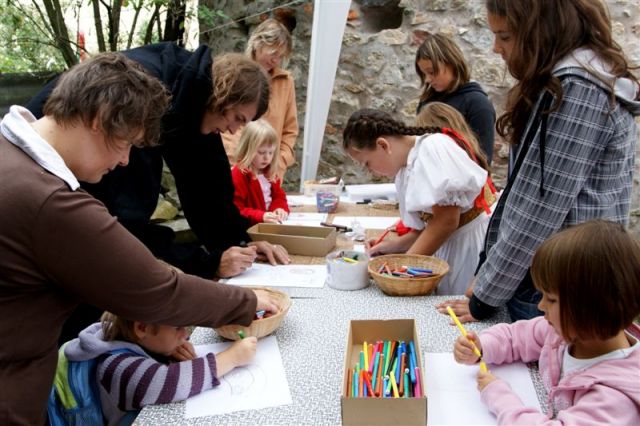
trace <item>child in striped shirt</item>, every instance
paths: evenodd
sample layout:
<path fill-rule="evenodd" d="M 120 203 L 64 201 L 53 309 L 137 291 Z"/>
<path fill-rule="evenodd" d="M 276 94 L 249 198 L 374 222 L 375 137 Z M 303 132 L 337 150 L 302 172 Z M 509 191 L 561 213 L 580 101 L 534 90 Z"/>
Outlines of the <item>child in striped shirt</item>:
<path fill-rule="evenodd" d="M 226 350 L 216 355 L 209 353 L 202 357 L 197 357 L 193 347 L 187 340 L 189 333 L 186 327 L 175 327 L 130 321 L 105 312 L 100 323 L 95 323 L 83 330 L 76 339 L 69 342 L 64 348 L 66 357 L 72 362 L 98 358 L 96 377 L 99 388 L 103 412 L 107 425 L 131 424 L 141 408 L 148 405 L 181 401 L 219 385 L 219 378 L 235 368 L 250 363 L 256 354 L 257 338 L 250 337 L 237 341 Z"/>

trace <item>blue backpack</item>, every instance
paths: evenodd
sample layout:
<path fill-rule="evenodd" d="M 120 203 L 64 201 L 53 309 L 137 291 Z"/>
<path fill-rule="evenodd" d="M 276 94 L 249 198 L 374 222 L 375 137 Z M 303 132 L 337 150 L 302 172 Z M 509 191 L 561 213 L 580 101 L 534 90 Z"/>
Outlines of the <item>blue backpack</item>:
<path fill-rule="evenodd" d="M 50 424 L 56 426 L 104 425 L 104 421 L 98 384 L 96 379 L 96 375 L 98 358 L 82 361 L 69 361 L 64 352 L 65 343 L 59 350 L 57 367 L 53 386 L 48 399 L 47 411 Z M 124 352 L 136 353 L 124 348 L 111 351 L 104 354 L 106 355 Z"/>

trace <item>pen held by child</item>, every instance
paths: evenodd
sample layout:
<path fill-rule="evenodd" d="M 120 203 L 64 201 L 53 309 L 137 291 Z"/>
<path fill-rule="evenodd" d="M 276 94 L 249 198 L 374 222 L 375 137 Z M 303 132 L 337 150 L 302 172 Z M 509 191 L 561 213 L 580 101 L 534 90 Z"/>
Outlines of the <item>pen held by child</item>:
<path fill-rule="evenodd" d="M 455 313 L 449 305 L 445 308 L 459 329 L 462 335 L 468 339 L 472 346 L 474 354 L 479 357 L 480 365 L 480 369 L 483 373 L 488 371 L 486 364 L 482 359 L 482 355 L 480 351 L 476 345 L 474 341 L 468 338 L 466 330 L 462 324 L 457 317 Z"/>

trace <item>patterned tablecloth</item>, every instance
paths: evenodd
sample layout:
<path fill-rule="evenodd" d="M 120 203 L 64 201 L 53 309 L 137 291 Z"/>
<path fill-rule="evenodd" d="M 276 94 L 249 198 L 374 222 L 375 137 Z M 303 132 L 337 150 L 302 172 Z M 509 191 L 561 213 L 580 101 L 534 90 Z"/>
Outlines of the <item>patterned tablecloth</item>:
<path fill-rule="evenodd" d="M 192 425 L 223 424 L 271 425 L 275 424 L 300 425 L 333 425 L 341 423 L 340 397 L 347 335 L 350 319 L 383 319 L 412 318 L 416 320 L 422 352 L 450 352 L 459 333 L 456 327 L 449 324 L 449 318 L 436 312 L 435 305 L 450 298 L 449 296 L 391 297 L 383 294 L 373 283 L 363 290 L 349 292 L 335 290 L 327 286 L 321 289 L 290 288 L 286 290 L 293 299 L 293 304 L 281 327 L 274 333 L 277 338 L 293 401 L 291 405 L 255 410 L 242 411 L 218 416 L 190 419 L 184 419 L 185 403 L 178 403 L 145 407 L 136 420 L 136 425 L 153 425 L 188 424 Z M 337 214 L 353 216 L 388 216 L 397 215 L 397 211 L 371 209 L 367 206 L 342 204 Z M 193 344 L 203 344 L 221 341 L 214 330 L 205 328 L 197 328 L 192 337 Z M 468 324 L 468 330 L 479 331 L 496 323 L 508 321 L 507 311 L 502 310 L 490 321 Z M 542 406 L 544 407 L 544 392 L 536 368 L 532 366 L 531 373 Z M 322 263 L 325 259 L 293 256 L 294 263 Z M 342 237 L 338 239 L 338 246 L 347 247 L 352 243 L 348 238 Z M 368 235 L 372 237 L 383 231 L 368 231 Z M 301 207 L 296 211 L 314 211 Z"/>

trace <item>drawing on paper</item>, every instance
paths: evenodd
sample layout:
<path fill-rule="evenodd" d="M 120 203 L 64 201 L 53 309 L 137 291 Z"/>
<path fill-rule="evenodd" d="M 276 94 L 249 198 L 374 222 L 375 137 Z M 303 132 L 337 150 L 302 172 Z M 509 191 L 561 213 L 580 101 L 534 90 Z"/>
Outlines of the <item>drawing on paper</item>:
<path fill-rule="evenodd" d="M 249 394 L 260 393 L 266 389 L 267 379 L 266 374 L 259 365 L 249 365 L 248 366 L 238 367 L 234 369 L 221 378 L 219 387 L 225 394 L 234 396 L 241 395 Z"/>

